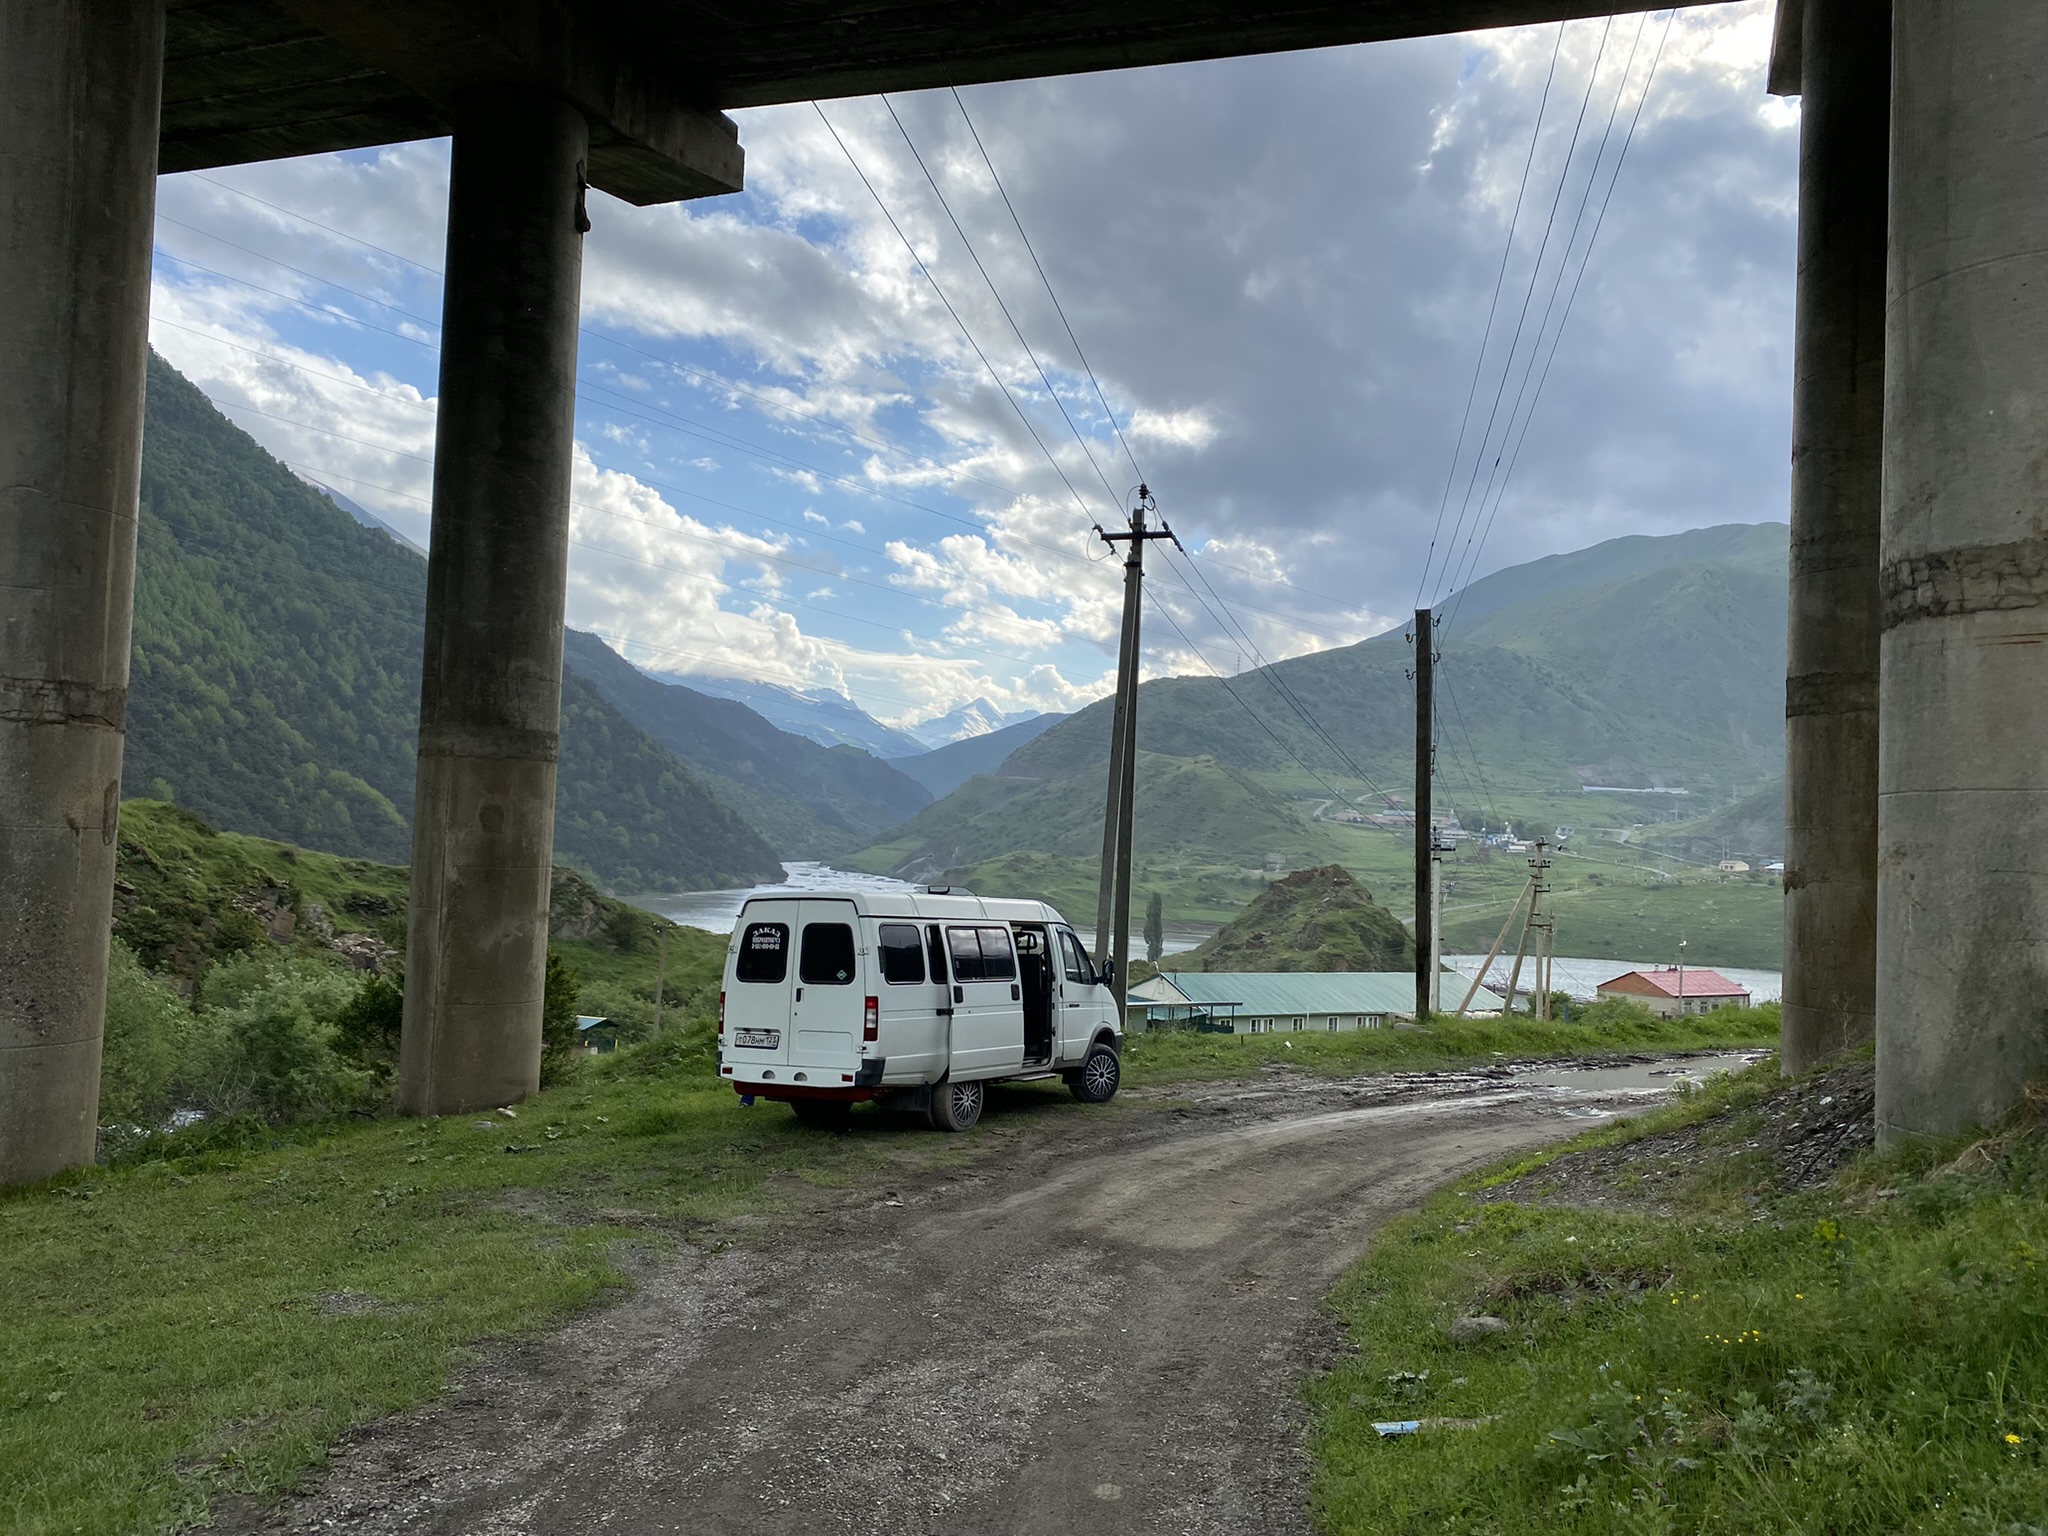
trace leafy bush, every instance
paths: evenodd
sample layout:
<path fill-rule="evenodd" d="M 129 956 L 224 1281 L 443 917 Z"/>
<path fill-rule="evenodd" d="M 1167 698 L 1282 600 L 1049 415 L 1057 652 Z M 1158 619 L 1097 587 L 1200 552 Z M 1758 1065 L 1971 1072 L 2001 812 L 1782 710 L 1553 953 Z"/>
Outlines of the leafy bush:
<path fill-rule="evenodd" d="M 103 1123 L 129 1134 L 146 1133 L 165 1124 L 179 1104 L 179 1091 L 202 1026 L 173 989 L 149 975 L 127 945 L 116 939 L 111 946 L 99 1116 Z"/>
<path fill-rule="evenodd" d="M 404 983 L 402 973 L 390 976 L 374 973 L 367 975 L 335 1017 L 335 1047 L 346 1059 L 386 1081 L 395 1073 L 400 1043 L 403 1009 Z"/>
<path fill-rule="evenodd" d="M 213 1115 L 254 1114 L 272 1123 L 360 1107 L 375 1095 L 376 1074 L 350 1061 L 337 1048 L 337 1022 L 359 989 L 347 974 L 330 965 L 272 955 L 248 955 L 218 965 L 209 972 L 199 994 L 207 1025 L 198 1079 L 190 1084 L 198 1107 Z"/>

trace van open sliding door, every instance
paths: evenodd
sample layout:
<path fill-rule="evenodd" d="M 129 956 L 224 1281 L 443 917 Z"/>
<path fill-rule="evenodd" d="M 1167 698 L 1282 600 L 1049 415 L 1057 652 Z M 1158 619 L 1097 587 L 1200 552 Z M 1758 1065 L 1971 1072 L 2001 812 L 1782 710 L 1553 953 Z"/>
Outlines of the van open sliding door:
<path fill-rule="evenodd" d="M 1024 1058 L 1024 1014 L 1018 964 L 1009 927 L 1001 922 L 985 921 L 976 923 L 947 923 L 946 936 L 954 987 L 952 1078 L 957 1082 L 1021 1071 Z"/>

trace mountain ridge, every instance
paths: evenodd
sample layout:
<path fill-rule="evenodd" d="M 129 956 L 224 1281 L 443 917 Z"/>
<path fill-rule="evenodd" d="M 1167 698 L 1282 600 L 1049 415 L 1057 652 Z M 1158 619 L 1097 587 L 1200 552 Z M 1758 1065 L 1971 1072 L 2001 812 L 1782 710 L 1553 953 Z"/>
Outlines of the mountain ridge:
<path fill-rule="evenodd" d="M 151 354 L 146 399 L 125 786 L 130 794 L 175 800 L 217 826 L 349 856 L 403 864 L 409 857 L 426 581 L 426 562 L 413 549 L 358 520 L 265 452 L 160 357 Z M 776 853 L 686 765 L 628 722 L 575 673 L 564 673 L 556 820 L 556 853 L 610 883 L 630 887 L 724 885 L 780 876 Z"/>

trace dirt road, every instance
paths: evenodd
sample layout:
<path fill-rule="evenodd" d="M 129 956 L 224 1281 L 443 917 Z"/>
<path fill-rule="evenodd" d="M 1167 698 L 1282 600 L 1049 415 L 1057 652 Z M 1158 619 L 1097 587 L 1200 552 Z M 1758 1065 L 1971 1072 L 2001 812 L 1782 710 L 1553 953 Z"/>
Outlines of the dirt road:
<path fill-rule="evenodd" d="M 355 1435 L 306 1494 L 279 1515 L 229 1511 L 224 1529 L 501 1536 L 582 1533 L 1146 1533 L 1307 1533 L 1301 1382 L 1335 1347 L 1335 1328 L 1317 1304 L 1379 1224 L 1458 1172 L 1568 1133 L 1671 1080 L 1642 1067 L 1623 1073 L 1378 1077 L 1346 1083 L 1296 1079 L 1138 1095 L 1102 1114 L 1033 1116 L 1023 1095 L 993 1095 L 983 1144 L 965 1168 L 848 1195 L 832 1207 L 755 1230 L 732 1248 L 645 1261 L 627 1301 L 466 1372 L 438 1404 Z"/>

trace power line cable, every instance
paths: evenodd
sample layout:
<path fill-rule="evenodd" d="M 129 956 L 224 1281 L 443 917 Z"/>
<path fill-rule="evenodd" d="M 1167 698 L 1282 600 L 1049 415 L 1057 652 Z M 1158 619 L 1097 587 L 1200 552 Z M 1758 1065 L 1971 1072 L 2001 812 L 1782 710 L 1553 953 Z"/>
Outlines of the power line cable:
<path fill-rule="evenodd" d="M 1472 497 L 1510 375 L 1562 201 L 1579 146 L 1579 140 L 1613 22 L 1611 13 L 1605 22 L 1594 64 L 1589 74 L 1567 152 L 1523 299 L 1500 379 L 1490 409 L 1450 540 L 1454 549 L 1471 507 Z M 1442 595 L 1441 577 L 1437 591 L 1432 594 L 1432 609 Z"/>
<path fill-rule="evenodd" d="M 977 129 L 957 87 L 949 87 L 951 94 L 1027 252 L 1040 278 L 1095 392 L 1098 401 L 1135 473 L 1142 482 L 1147 478 L 1137 462 L 1115 414 L 1063 308 Z"/>
<path fill-rule="evenodd" d="M 1012 496 L 1022 494 L 1013 487 L 989 480 L 914 451 L 867 435 L 834 420 L 823 413 L 804 408 L 753 389 L 716 373 L 662 356 L 609 333 L 587 326 L 579 325 L 580 334 L 637 355 L 668 369 L 703 380 L 715 386 L 748 396 L 776 411 L 796 415 L 815 422 L 825 428 L 939 471 L 949 477 L 986 486 Z M 187 174 L 218 189 L 246 199 L 259 205 L 373 252 L 390 258 L 433 276 L 444 276 L 440 269 L 385 247 L 264 198 L 256 194 L 213 177 L 195 172 Z M 346 286 L 335 281 L 290 265 L 277 258 L 229 240 L 225 237 L 159 212 L 157 218 L 184 228 L 319 284 L 354 296 L 424 325 L 439 329 L 439 322 L 427 319 L 403 308 Z M 1348 600 L 1300 586 L 1290 579 L 1246 568 L 1205 553 L 1199 557 L 1205 563 L 1220 569 L 1229 570 L 1250 580 L 1268 585 L 1279 586 L 1344 608 L 1349 606 Z M 900 497 L 885 497 L 929 514 L 985 530 L 988 524 L 955 514 L 948 513 Z M 351 320 L 370 329 L 382 331 L 386 328 L 371 326 L 357 318 L 322 308 L 299 298 L 291 300 L 315 313 Z M 434 344 L 388 330 L 384 332 L 425 347 L 436 349 Z M 226 274 L 213 273 L 228 281 L 240 283 L 265 292 L 275 292 Z M 1099 382 L 1094 380 L 1091 368 L 1090 375 L 1113 426 L 1116 422 L 1114 413 L 1109 411 L 1106 398 L 1102 398 Z M 1081 355 L 1085 368 L 1088 364 L 1076 341 L 1077 355 Z M 874 495 L 882 495 L 866 487 L 859 487 Z M 171 255 L 170 259 L 183 262 L 184 258 Z M 1123 434 L 1118 426 L 1117 433 L 1121 442 Z M 1068 552 L 1060 551 L 1064 557 L 1073 558 Z M 1262 612 L 1273 613 L 1273 610 L 1253 609 Z M 170 255 L 160 248 L 159 254 Z M 1125 443 L 1127 457 L 1130 450 Z M 199 268 L 209 272 L 213 269 Z M 1053 295 L 1057 307 L 1057 296 Z"/>
<path fill-rule="evenodd" d="M 1536 396 L 1523 423 L 1494 504 L 1471 560 L 1466 565 L 1468 576 L 1477 569 L 1477 562 L 1506 493 L 1506 486 L 1516 466 L 1539 400 L 1590 262 L 1592 254 L 1638 126 L 1677 12 L 1675 7 L 1667 12 L 1665 26 L 1633 115 L 1577 275 L 1536 387 Z M 1465 588 L 1461 587 L 1449 619 L 1454 622 L 1461 608 Z"/>
<path fill-rule="evenodd" d="M 885 93 L 880 99 L 994 299 L 999 309 L 1083 452 L 1103 489 L 1114 514 L 1123 514 L 1121 499 L 1110 485 L 1096 461 L 1085 436 L 1073 419 L 1047 371 L 1023 333 L 971 240 L 962 226 L 888 97 Z"/>
<path fill-rule="evenodd" d="M 1075 502 L 1085 517 L 1093 518 L 1080 494 L 1008 386 L 973 336 L 867 175 L 819 104 L 813 101 L 814 110 L 897 236 L 963 336 Z"/>
<path fill-rule="evenodd" d="M 1559 57 L 1566 24 L 1560 20 L 1525 160 L 1490 303 L 1453 453 L 1413 606 L 1420 608 L 1458 468 L 1487 353 L 1524 202 Z"/>
<path fill-rule="evenodd" d="M 1515 427 L 1544 346 L 1550 319 L 1568 273 L 1593 190 L 1598 185 L 1599 174 L 1647 21 L 1647 16 L 1639 18 L 1638 28 L 1614 94 L 1593 163 L 1587 177 L 1557 271 L 1551 281 L 1546 304 L 1510 410 L 1502 448 L 1515 433 Z M 1481 512 L 1487 507 L 1503 464 L 1503 455 L 1497 453 L 1479 497 Z"/>

